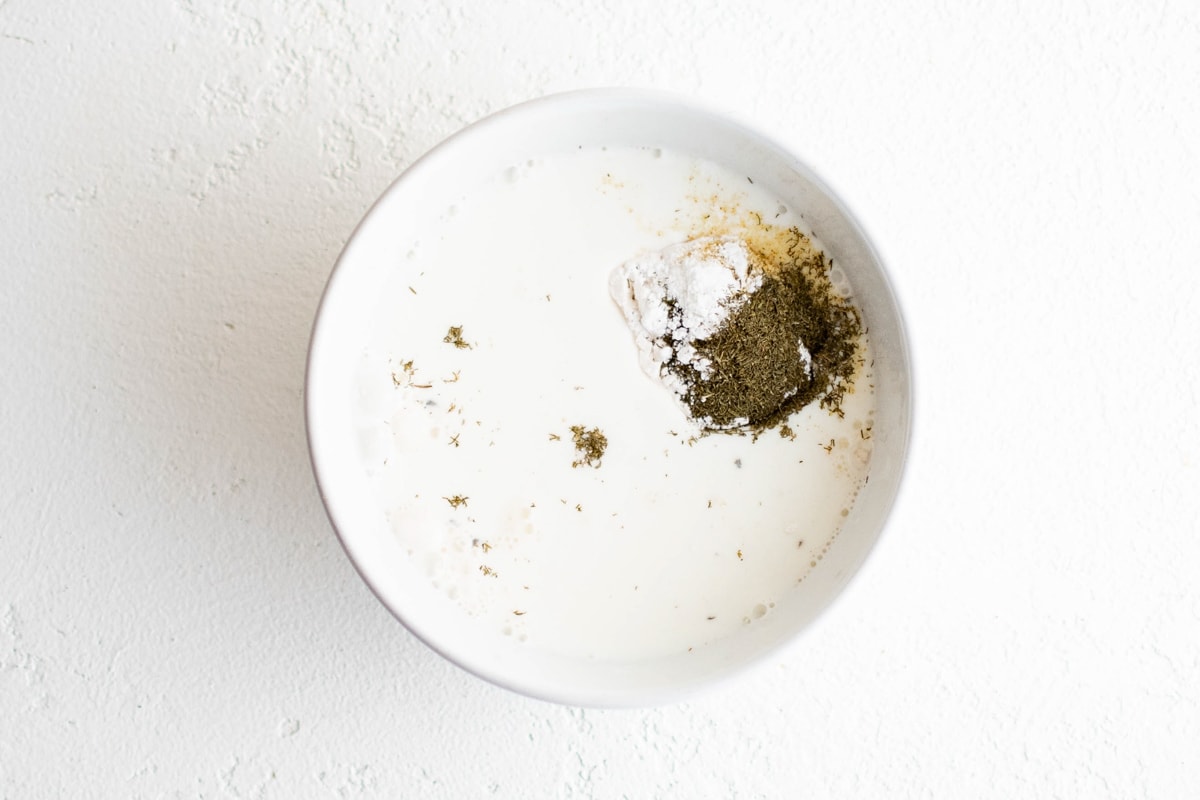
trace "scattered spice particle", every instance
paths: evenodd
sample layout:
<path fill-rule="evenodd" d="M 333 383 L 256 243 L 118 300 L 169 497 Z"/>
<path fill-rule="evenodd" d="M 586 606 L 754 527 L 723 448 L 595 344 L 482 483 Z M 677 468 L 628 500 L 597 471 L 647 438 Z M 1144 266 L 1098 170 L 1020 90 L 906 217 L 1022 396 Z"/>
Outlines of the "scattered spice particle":
<path fill-rule="evenodd" d="M 580 512 L 582 511 L 582 507 L 581 504 L 576 504 L 575 509 Z"/>
<path fill-rule="evenodd" d="M 784 424 L 780 427 L 779 431 L 781 438 L 786 438 L 794 441 L 797 437 L 797 435 L 789 425 Z"/>
<path fill-rule="evenodd" d="M 460 495 L 455 495 L 451 497 L 443 497 L 451 506 L 453 508 L 457 508 L 461 506 L 466 506 L 469 499 L 469 497 Z"/>
<path fill-rule="evenodd" d="M 455 447 L 460 447 L 459 438 L 460 434 L 455 434 L 450 438 L 449 443 Z"/>
<path fill-rule="evenodd" d="M 869 440 L 871 437 L 871 429 L 872 428 L 868 427 L 860 430 L 860 435 L 863 440 Z"/>
<path fill-rule="evenodd" d="M 452 377 L 448 379 L 443 379 L 443 383 L 455 383 L 459 381 L 460 377 L 460 370 L 457 370 L 452 373 Z"/>
<path fill-rule="evenodd" d="M 742 459 L 738 458 L 734 460 L 734 462 L 735 466 L 740 469 L 742 468 Z"/>
<path fill-rule="evenodd" d="M 450 326 L 447 333 L 442 342 L 448 343 L 459 349 L 468 349 L 472 347 L 462 336 L 463 326 Z"/>
<path fill-rule="evenodd" d="M 710 499 L 707 503 L 707 507 L 710 508 L 712 508 L 713 504 L 711 500 Z"/>
<path fill-rule="evenodd" d="M 433 388 L 431 384 L 410 384 L 413 388 L 424 389 L 428 389 Z"/>
<path fill-rule="evenodd" d="M 498 573 L 494 569 L 489 566 L 485 565 L 480 565 L 479 569 L 483 575 L 488 576 L 494 577 L 498 577 Z"/>
<path fill-rule="evenodd" d="M 521 616 L 525 615 L 526 612 L 522 610 L 514 610 L 513 613 L 516 616 Z M 529 587 L 524 587 L 527 588 Z"/>
<path fill-rule="evenodd" d="M 835 445 L 835 439 L 830 439 L 828 445 L 822 444 L 821 446 L 827 453 L 831 453 Z"/>
<path fill-rule="evenodd" d="M 597 427 L 587 431 L 582 425 L 571 426 L 573 442 L 580 457 L 571 463 L 572 468 L 586 465 L 595 468 L 599 468 L 608 443 L 607 438 Z"/>
<path fill-rule="evenodd" d="M 551 296 L 550 294 L 546 294 L 545 297 L 546 301 L 549 302 L 551 301 Z"/>
<path fill-rule="evenodd" d="M 737 556 L 739 560 L 744 560 L 743 557 L 743 552 L 740 548 L 737 552 Z"/>
<path fill-rule="evenodd" d="M 454 411 L 457 406 L 456 402 L 451 402 L 448 408 L 446 413 L 450 413 Z"/>
<path fill-rule="evenodd" d="M 711 616 L 707 616 L 707 620 L 710 621 L 717 619 L 715 615 L 709 615 Z"/>
<path fill-rule="evenodd" d="M 561 436 L 558 436 L 560 435 L 554 433 L 550 433 L 549 436 L 549 440 L 552 441 L 557 441 L 561 440 Z"/>
<path fill-rule="evenodd" d="M 407 377 L 407 383 L 411 385 L 415 371 L 413 359 L 401 363 L 401 370 Z M 398 387 L 405 385 L 394 370 L 391 374 L 393 384 Z"/>
<path fill-rule="evenodd" d="M 414 295 L 418 294 L 417 293 L 415 289 L 411 286 L 408 286 L 409 291 Z"/>
<path fill-rule="evenodd" d="M 493 546 L 488 542 L 485 541 L 480 543 L 481 548 L 485 554 L 491 550 Z"/>

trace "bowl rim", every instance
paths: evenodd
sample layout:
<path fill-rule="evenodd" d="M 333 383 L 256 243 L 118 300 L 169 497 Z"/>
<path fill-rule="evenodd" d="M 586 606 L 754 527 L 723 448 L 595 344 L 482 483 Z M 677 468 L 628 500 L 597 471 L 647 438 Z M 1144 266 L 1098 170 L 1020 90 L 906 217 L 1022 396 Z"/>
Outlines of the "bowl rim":
<path fill-rule="evenodd" d="M 576 707 L 613 708 L 641 708 L 668 704 L 715 688 L 764 665 L 771 658 L 792 647 L 826 618 L 834 604 L 844 597 L 877 550 L 884 531 L 892 523 L 907 476 L 912 447 L 916 395 L 914 366 L 908 328 L 890 273 L 875 244 L 844 198 L 792 148 L 729 113 L 690 97 L 666 91 L 617 87 L 597 87 L 554 93 L 517 103 L 486 115 L 446 137 L 404 168 L 368 207 L 348 237 L 329 274 L 315 311 L 306 354 L 303 396 L 306 440 L 311 468 L 327 519 L 357 574 L 380 603 L 413 636 L 450 663 L 491 684 L 534 699 Z M 789 160 L 826 198 L 858 238 L 878 269 L 883 300 L 894 317 L 907 392 L 900 441 L 896 447 L 900 466 L 889 496 L 882 497 L 884 513 L 860 559 L 848 572 L 840 587 L 819 601 L 810 620 L 757 655 L 676 686 L 594 691 L 581 686 L 570 689 L 552 688 L 488 671 L 483 665 L 454 656 L 407 614 L 390 604 L 364 568 L 335 516 L 336 501 L 330 497 L 313 433 L 317 423 L 313 400 L 314 364 L 323 326 L 329 324 L 327 311 L 333 287 L 349 272 L 348 256 L 360 234 L 387 200 L 420 173 L 432 168 L 463 141 L 486 135 L 491 129 L 508 124 L 512 118 L 557 107 L 569 111 L 572 106 L 588 107 L 597 104 L 632 106 L 672 106 L 721 123 Z"/>

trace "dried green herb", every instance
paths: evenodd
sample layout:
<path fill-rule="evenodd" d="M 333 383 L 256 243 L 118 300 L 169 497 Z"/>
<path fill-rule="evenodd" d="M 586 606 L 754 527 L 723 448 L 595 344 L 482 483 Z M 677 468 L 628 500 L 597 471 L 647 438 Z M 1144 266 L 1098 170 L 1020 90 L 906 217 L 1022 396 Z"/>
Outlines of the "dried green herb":
<path fill-rule="evenodd" d="M 607 438 L 598 428 L 586 429 L 580 425 L 571 426 L 573 442 L 579 456 L 580 457 L 571 463 L 573 468 L 586 465 L 594 468 L 599 468 L 608 443 Z"/>
<path fill-rule="evenodd" d="M 402 381 L 400 377 L 395 371 L 391 372 L 391 376 L 393 383 L 396 387 L 407 385 L 411 385 L 415 374 L 414 360 L 401 362 L 401 369 L 407 380 Z"/>
<path fill-rule="evenodd" d="M 707 375 L 674 357 L 663 365 L 688 387 L 683 399 L 695 419 L 702 422 L 707 432 L 725 431 L 758 433 L 786 422 L 791 414 L 817 400 L 829 412 L 840 416 L 843 395 L 852 388 L 863 328 L 856 308 L 831 285 L 827 260 L 796 227 L 779 233 L 782 239 L 772 257 L 751 246 L 751 256 L 763 274 L 762 285 L 734 310 L 716 334 L 694 343 L 696 352 L 711 363 Z M 668 316 L 682 316 L 682 311 L 668 303 Z"/>
<path fill-rule="evenodd" d="M 443 341 L 450 344 L 459 349 L 468 349 L 472 347 L 462 336 L 463 326 L 450 326 L 448 332 Z"/>
<path fill-rule="evenodd" d="M 452 508 L 457 508 L 461 506 L 466 506 L 469 499 L 469 497 L 459 495 L 455 495 L 451 497 L 442 497 L 448 502 Z"/>

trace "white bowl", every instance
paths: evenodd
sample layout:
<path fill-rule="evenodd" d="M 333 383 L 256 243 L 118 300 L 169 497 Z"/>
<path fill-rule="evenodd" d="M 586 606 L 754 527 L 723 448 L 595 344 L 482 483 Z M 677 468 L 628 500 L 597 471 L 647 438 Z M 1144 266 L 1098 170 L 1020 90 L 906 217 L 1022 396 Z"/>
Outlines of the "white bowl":
<path fill-rule="evenodd" d="M 478 676 L 523 694 L 567 704 L 591 706 L 642 706 L 673 700 L 755 663 L 792 640 L 843 590 L 875 544 L 898 491 L 909 439 L 911 399 L 910 361 L 901 315 L 880 259 L 845 205 L 810 170 L 780 146 L 727 117 L 673 97 L 637 91 L 591 90 L 546 97 L 499 112 L 452 136 L 412 165 L 381 197 L 351 237 L 329 280 L 312 333 L 306 384 L 307 427 L 314 471 L 331 521 L 358 572 L 386 607 L 412 632 L 440 654 Z M 759 176 L 782 201 L 797 209 L 848 277 L 871 338 L 875 363 L 876 404 L 869 483 L 862 488 L 849 519 L 819 566 L 806 577 L 799 597 L 758 624 L 694 652 L 640 660 L 568 657 L 521 645 L 510 637 L 481 637 L 467 622 L 464 614 L 441 596 L 410 562 L 364 478 L 359 431 L 354 420 L 355 355 L 363 349 L 366 321 L 390 265 L 394 265 L 412 227 L 432 209 L 446 208 L 480 179 L 537 156 L 573 150 L 582 145 L 662 147 L 712 161 L 746 175 Z"/>

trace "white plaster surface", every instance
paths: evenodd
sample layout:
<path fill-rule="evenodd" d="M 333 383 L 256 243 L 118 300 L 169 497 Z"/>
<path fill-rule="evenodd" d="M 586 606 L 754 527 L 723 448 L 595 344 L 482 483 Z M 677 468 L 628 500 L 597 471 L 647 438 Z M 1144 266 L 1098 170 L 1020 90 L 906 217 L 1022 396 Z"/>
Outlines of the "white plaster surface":
<path fill-rule="evenodd" d="M 0 798 L 707 797 L 1193 798 L 1200 783 L 1200 519 L 1197 412 L 1200 340 L 1200 13 L 1194 3 L 572 2 L 457 3 L 203 0 L 109 3 L 0 0 L 0 354 L 0 479 Z M 517 697 L 457 670 L 407 634 L 360 583 L 326 522 L 307 462 L 300 400 L 308 329 L 328 270 L 361 214 L 407 163 L 467 122 L 524 98 L 595 84 L 673 89 L 732 111 L 793 146 L 853 206 L 879 245 L 907 313 L 917 371 L 916 437 L 904 493 L 878 550 L 842 600 L 793 648 L 759 670 L 681 705 L 638 711 L 580 711 Z"/>

